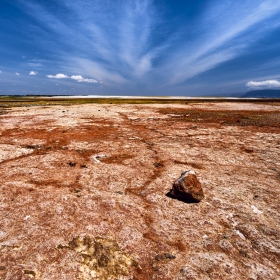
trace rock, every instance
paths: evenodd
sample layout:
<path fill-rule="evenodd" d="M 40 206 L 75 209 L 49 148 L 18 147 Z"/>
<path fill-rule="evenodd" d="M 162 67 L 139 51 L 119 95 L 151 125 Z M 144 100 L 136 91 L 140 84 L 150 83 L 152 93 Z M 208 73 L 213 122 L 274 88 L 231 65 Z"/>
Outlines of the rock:
<path fill-rule="evenodd" d="M 173 255 L 168 253 L 163 253 L 165 254 L 159 254 L 155 256 L 155 260 L 158 261 L 162 261 L 166 259 L 170 259 L 171 260 L 176 258 L 177 257 Z"/>
<path fill-rule="evenodd" d="M 28 275 L 33 278 L 33 277 L 37 276 L 36 275 L 35 271 L 31 270 L 29 270 L 25 269 L 24 272 L 25 275 Z"/>
<path fill-rule="evenodd" d="M 161 255 L 156 255 L 155 258 L 156 261 L 161 261 L 165 259 L 163 255 L 159 254 Z"/>
<path fill-rule="evenodd" d="M 152 164 L 157 168 L 165 166 L 161 163 L 155 162 L 157 163 Z"/>
<path fill-rule="evenodd" d="M 164 255 L 166 259 L 174 259 L 177 257 L 168 253 L 165 253 Z"/>
<path fill-rule="evenodd" d="M 189 203 L 194 202 L 200 202 L 204 197 L 203 189 L 202 188 L 201 184 L 198 179 L 197 180 L 196 173 L 192 170 L 187 170 L 189 171 L 184 171 L 181 175 L 181 177 L 175 181 L 172 188 L 170 192 L 170 196 L 174 197 Z"/>

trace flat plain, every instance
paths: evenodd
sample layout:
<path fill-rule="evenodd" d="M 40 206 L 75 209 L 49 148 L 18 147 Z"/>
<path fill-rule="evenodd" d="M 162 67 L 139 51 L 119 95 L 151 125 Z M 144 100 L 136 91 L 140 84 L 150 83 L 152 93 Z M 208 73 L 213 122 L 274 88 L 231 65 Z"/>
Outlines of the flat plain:
<path fill-rule="evenodd" d="M 280 279 L 280 102 L 229 102 L 169 101 L 164 104 L 160 102 L 129 102 L 109 100 L 103 102 L 53 101 L 29 102 L 1 100 L 0 108 L 0 279 L 16 280 L 25 279 L 167 279 L 250 279 L 255 280 Z M 200 203 L 185 203 L 167 196 L 174 182 L 184 170 L 194 170 L 203 188 L 205 197 Z"/>

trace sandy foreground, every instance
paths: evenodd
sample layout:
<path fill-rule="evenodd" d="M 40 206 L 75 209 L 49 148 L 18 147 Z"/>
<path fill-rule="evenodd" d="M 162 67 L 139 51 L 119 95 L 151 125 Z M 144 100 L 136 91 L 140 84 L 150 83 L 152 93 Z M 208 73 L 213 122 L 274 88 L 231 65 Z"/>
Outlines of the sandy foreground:
<path fill-rule="evenodd" d="M 280 104 L 232 103 L 216 103 L 132 105 L 106 105 L 91 104 L 67 106 L 24 107 L 0 111 L 0 279 L 14 280 L 19 279 L 175 279 L 280 279 Z M 195 170 L 206 197 L 199 203 L 186 203 L 166 196 L 174 182 L 184 170 Z"/>

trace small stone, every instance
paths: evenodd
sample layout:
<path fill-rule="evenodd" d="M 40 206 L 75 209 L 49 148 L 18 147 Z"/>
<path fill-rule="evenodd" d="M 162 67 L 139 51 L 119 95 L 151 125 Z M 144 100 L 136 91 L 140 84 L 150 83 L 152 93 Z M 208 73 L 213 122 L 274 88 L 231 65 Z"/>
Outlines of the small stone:
<path fill-rule="evenodd" d="M 155 258 L 156 261 L 159 261 L 164 260 L 164 256 L 160 254 L 161 255 L 156 255 Z"/>
<path fill-rule="evenodd" d="M 36 145 L 27 145 L 26 148 L 29 149 L 36 149 Z"/>
<path fill-rule="evenodd" d="M 76 163 L 74 162 L 69 161 L 69 162 L 66 163 L 71 167 L 75 167 L 76 165 Z"/>
<path fill-rule="evenodd" d="M 197 178 L 196 175 L 195 171 L 191 170 L 187 170 L 189 171 L 184 171 L 181 175 L 181 177 L 175 181 L 172 188 L 170 192 L 171 197 L 177 198 L 189 203 L 196 202 L 200 202 L 204 197 L 203 189 L 202 188 L 201 184 Z"/>
<path fill-rule="evenodd" d="M 165 254 L 159 254 L 155 256 L 155 260 L 158 261 L 162 261 L 166 259 L 171 259 L 169 260 L 177 258 L 175 256 L 168 253 L 163 253 Z"/>
<path fill-rule="evenodd" d="M 24 274 L 33 276 L 34 278 L 36 275 L 35 271 L 30 270 L 26 270 L 25 268 L 24 273 Z"/>
<path fill-rule="evenodd" d="M 250 257 L 246 251 L 241 250 L 240 249 L 239 254 L 243 256 L 243 257 L 250 258 Z"/>
<path fill-rule="evenodd" d="M 251 148 L 246 148 L 243 150 L 247 153 L 253 153 L 255 151 Z"/>
<path fill-rule="evenodd" d="M 194 129 L 194 130 L 198 128 L 196 125 L 193 126 L 188 129 Z"/>
<path fill-rule="evenodd" d="M 170 259 L 175 259 L 176 257 L 175 256 L 168 253 L 166 253 L 164 254 L 165 258 Z"/>

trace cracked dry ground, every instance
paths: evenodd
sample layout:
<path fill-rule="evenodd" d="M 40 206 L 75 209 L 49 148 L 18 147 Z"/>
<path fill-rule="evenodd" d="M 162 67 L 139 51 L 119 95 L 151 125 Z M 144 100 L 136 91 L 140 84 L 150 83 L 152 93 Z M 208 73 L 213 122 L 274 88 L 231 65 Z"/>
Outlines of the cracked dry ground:
<path fill-rule="evenodd" d="M 226 103 L 200 103 L 175 105 L 92 105 L 15 108 L 1 112 L 0 121 L 0 279 L 159 279 L 280 279 L 280 227 L 279 190 L 280 180 L 280 104 Z M 204 189 L 205 197 L 199 204 L 188 204 L 165 196 L 183 170 L 195 170 Z"/>

